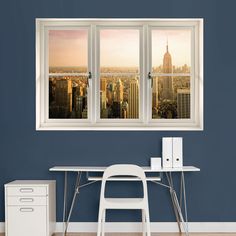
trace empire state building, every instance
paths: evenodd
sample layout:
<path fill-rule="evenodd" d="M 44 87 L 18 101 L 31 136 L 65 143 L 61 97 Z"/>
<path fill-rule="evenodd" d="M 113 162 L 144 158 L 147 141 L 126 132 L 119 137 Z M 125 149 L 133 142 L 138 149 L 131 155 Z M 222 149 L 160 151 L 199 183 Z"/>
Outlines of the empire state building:
<path fill-rule="evenodd" d="M 163 79 L 163 86 L 162 99 L 165 100 L 173 100 L 173 81 L 172 76 L 164 76 Z M 168 50 L 168 42 L 166 48 L 166 53 L 164 54 L 163 63 L 163 73 L 168 74 L 172 73 L 172 60 L 171 55 Z"/>

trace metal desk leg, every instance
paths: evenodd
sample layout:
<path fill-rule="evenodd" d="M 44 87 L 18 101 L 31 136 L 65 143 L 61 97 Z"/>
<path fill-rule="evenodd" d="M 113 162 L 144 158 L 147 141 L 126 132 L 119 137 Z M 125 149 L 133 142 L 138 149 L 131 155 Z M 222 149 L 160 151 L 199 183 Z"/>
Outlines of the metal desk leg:
<path fill-rule="evenodd" d="M 64 230 L 64 235 L 66 235 L 70 219 L 74 205 L 76 198 L 76 197 L 79 192 L 79 187 L 81 186 L 79 186 L 82 173 L 83 172 L 78 172 L 77 175 L 75 186 L 74 193 L 70 208 L 66 223 L 65 232 Z"/>
<path fill-rule="evenodd" d="M 173 194 L 173 182 L 171 176 L 171 174 L 170 173 L 166 173 L 166 177 L 169 185 L 169 190 L 172 203 L 173 208 L 175 215 L 178 226 L 178 227 L 180 233 L 182 232 L 180 222 L 180 220 L 177 208 L 176 207 L 175 200 Z"/>
<path fill-rule="evenodd" d="M 64 176 L 64 196 L 63 211 L 63 231 L 65 231 L 66 224 L 65 221 L 66 223 L 67 213 L 67 171 L 65 171 Z"/>
<path fill-rule="evenodd" d="M 182 172 L 181 175 L 181 182 L 183 193 L 184 207 L 185 215 L 185 219 L 187 231 L 188 233 L 188 221 L 187 206 L 187 200 L 186 196 L 185 183 L 185 179 L 184 172 Z"/>
<path fill-rule="evenodd" d="M 188 236 L 189 235 L 188 230 L 188 225 L 187 221 L 185 222 L 180 205 L 178 199 L 177 195 L 174 189 L 174 186 L 172 177 L 171 173 L 166 173 L 167 178 L 170 188 L 170 193 L 173 205 L 175 212 L 177 211 L 179 217 L 175 217 L 177 218 L 178 226 L 179 224 L 178 220 L 180 219 L 186 235 Z M 183 181 L 182 184 L 185 185 L 184 180 L 181 175 L 181 181 Z M 186 203 L 186 197 L 184 192 L 184 197 Z M 187 208 L 185 208 L 185 213 L 187 213 Z M 181 233 L 181 228 L 179 225 L 179 227 Z M 185 187 L 184 188 L 185 190 Z"/>

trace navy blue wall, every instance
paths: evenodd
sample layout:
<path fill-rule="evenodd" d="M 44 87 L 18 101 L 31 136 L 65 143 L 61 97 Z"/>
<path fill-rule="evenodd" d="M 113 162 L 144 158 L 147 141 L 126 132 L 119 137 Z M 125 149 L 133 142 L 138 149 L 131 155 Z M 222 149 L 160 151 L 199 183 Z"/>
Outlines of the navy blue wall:
<path fill-rule="evenodd" d="M 234 135 L 236 130 L 235 118 L 236 114 L 234 103 L 236 99 L 235 90 L 236 86 L 235 71 L 235 44 L 236 40 L 235 23 L 235 13 L 236 5 L 234 0 L 223 1 L 209 0 L 164 0 L 121 0 L 117 1 L 105 0 L 95 1 L 91 0 L 2 0 L 0 4 L 0 133 L 0 221 L 4 221 L 4 193 L 3 184 L 14 179 L 57 179 L 57 220 L 61 221 L 62 213 L 63 175 L 58 173 L 51 173 L 47 170 L 54 165 L 107 165 L 115 163 L 134 163 L 142 165 L 148 165 L 150 156 L 161 155 L 161 137 L 167 135 L 184 137 L 185 165 L 195 165 L 201 168 L 201 172 L 189 174 L 186 180 L 190 221 L 236 221 L 234 202 L 236 198 L 235 173 L 236 160 Z M 205 127 L 203 132 L 81 132 L 77 131 L 71 132 L 35 132 L 35 21 L 37 17 L 59 18 L 102 17 L 148 18 L 175 17 L 203 17 L 205 21 L 204 47 L 204 62 L 205 66 L 204 75 L 204 119 Z M 167 190 L 155 185 L 150 185 L 149 189 L 151 217 L 151 221 L 173 221 L 174 219 Z M 96 221 L 99 195 L 99 184 L 87 187 L 82 191 L 77 203 L 81 203 L 80 208 L 76 207 L 72 221 Z M 117 221 L 127 220 L 132 221 L 137 220 L 138 213 L 129 212 L 110 212 L 110 220 Z M 114 186 L 111 191 L 118 192 L 118 187 Z M 131 186 L 126 187 L 136 192 L 135 188 Z"/>

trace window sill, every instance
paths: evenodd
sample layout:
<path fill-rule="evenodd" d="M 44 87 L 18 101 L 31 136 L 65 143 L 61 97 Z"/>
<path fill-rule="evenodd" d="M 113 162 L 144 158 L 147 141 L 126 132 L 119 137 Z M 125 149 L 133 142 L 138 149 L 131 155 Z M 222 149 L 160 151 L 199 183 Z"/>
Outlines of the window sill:
<path fill-rule="evenodd" d="M 49 124 L 51 125 L 45 124 L 38 126 L 36 126 L 36 130 L 39 131 L 203 131 L 203 125 L 201 124 L 193 124 L 191 123 L 185 124 L 181 123 L 183 124 L 178 124 L 178 127 L 176 124 L 172 124 L 166 125 L 161 124 L 153 126 L 144 124 L 136 126 L 126 126 L 122 125 L 118 126 L 107 126 L 97 125 L 99 124 L 93 126 L 91 125 L 75 126 L 75 124 L 59 125 L 53 124 L 55 125 Z"/>

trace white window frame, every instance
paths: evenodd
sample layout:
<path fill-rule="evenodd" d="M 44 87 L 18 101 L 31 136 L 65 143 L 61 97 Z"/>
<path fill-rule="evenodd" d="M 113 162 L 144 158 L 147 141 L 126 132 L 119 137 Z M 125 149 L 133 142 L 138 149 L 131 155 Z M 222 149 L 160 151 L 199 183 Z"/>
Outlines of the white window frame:
<path fill-rule="evenodd" d="M 36 130 L 203 130 L 203 19 L 107 19 L 48 19 L 36 19 Z M 191 49 L 192 53 L 191 66 L 191 119 L 152 119 L 151 109 L 152 105 L 152 95 L 151 82 L 148 78 L 148 73 L 151 72 L 151 29 L 160 27 L 171 28 L 191 27 L 192 31 L 193 40 Z M 49 29 L 70 29 L 83 28 L 85 27 L 89 28 L 88 37 L 88 69 L 92 74 L 92 78 L 89 82 L 88 93 L 88 119 L 48 119 L 49 106 L 48 89 L 48 45 L 48 35 L 47 33 Z M 117 29 L 121 28 L 136 29 L 140 29 L 140 45 L 139 52 L 140 56 L 139 99 L 139 119 L 100 119 L 100 94 L 99 61 L 100 57 L 99 50 L 100 46 L 99 41 L 99 30 L 106 28 Z"/>

